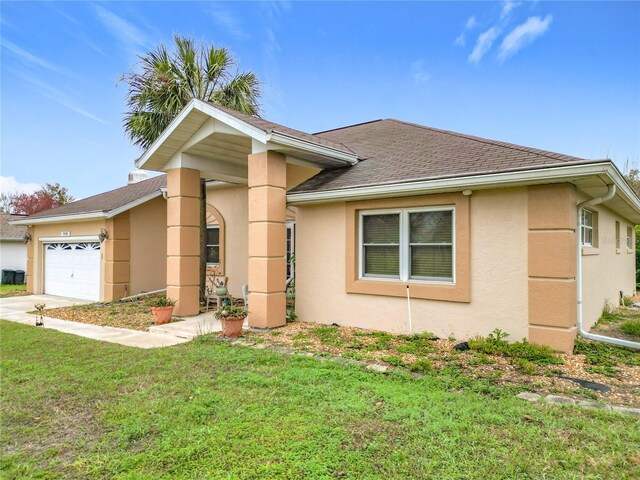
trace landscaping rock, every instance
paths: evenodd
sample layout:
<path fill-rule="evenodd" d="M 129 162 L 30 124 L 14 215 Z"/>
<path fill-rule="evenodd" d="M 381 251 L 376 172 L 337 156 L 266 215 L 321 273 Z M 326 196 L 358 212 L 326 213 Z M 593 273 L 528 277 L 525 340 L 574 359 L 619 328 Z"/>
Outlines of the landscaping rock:
<path fill-rule="evenodd" d="M 612 406 L 611 409 L 614 412 L 622 414 L 636 416 L 640 416 L 640 408 L 634 408 L 624 407 Z"/>
<path fill-rule="evenodd" d="M 251 348 L 260 349 L 266 349 L 268 345 L 261 343 L 257 344 L 256 344 Z"/>
<path fill-rule="evenodd" d="M 365 367 L 369 370 L 381 373 L 386 373 L 389 369 L 389 367 L 384 365 L 378 364 L 370 364 Z"/>
<path fill-rule="evenodd" d="M 609 386 L 595 382 L 593 382 L 577 378 L 564 376 L 557 377 L 563 379 L 570 381 L 579 385 L 584 388 L 606 394 L 612 390 Z"/>
<path fill-rule="evenodd" d="M 333 357 L 329 360 L 336 363 L 347 364 L 349 363 L 349 360 L 344 358 L 338 357 Z"/>
<path fill-rule="evenodd" d="M 563 404 L 572 405 L 576 403 L 577 402 L 573 399 L 566 397 L 557 396 L 553 395 L 548 395 L 544 400 L 548 403 Z"/>
<path fill-rule="evenodd" d="M 457 344 L 452 348 L 457 351 L 465 351 L 470 349 L 468 342 L 465 341 Z"/>
<path fill-rule="evenodd" d="M 596 402 L 588 401 L 578 401 L 577 405 L 584 408 L 591 408 L 604 410 L 608 410 L 612 409 L 608 405 Z"/>
<path fill-rule="evenodd" d="M 535 402 L 539 400 L 541 397 L 541 395 L 531 392 L 522 392 L 518 394 L 517 393 L 517 397 L 531 402 Z"/>

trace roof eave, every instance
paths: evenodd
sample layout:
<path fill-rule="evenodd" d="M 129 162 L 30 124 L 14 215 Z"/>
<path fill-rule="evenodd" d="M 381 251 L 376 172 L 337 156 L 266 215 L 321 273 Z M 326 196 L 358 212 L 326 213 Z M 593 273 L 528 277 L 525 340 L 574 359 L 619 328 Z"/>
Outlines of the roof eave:
<path fill-rule="evenodd" d="M 619 171 L 611 161 L 603 161 L 584 164 L 540 168 L 506 172 L 472 175 L 441 179 L 348 188 L 315 192 L 287 193 L 287 203 L 294 205 L 356 200 L 448 192 L 469 189 L 483 189 L 499 187 L 519 186 L 530 184 L 559 181 L 593 175 L 606 174 L 617 187 L 630 205 L 640 215 L 640 198 L 635 194 Z"/>

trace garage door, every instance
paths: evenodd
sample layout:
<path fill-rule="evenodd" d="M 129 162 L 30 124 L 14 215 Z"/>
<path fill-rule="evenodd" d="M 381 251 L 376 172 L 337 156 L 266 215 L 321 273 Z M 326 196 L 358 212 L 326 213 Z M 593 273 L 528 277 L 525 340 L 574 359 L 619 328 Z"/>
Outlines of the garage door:
<path fill-rule="evenodd" d="M 99 301 L 100 297 L 100 243 L 53 243 L 45 245 L 45 263 L 44 290 L 46 294 L 88 300 Z"/>

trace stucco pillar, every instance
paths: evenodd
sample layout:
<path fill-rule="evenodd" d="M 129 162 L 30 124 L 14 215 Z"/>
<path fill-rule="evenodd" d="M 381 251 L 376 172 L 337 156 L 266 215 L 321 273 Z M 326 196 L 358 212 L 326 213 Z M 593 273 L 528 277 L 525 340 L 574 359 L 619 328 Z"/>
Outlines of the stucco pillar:
<path fill-rule="evenodd" d="M 199 314 L 200 222 L 200 171 L 184 168 L 177 168 L 167 171 L 167 296 L 177 302 L 174 314 L 180 316 L 187 316 Z"/>
<path fill-rule="evenodd" d="M 26 293 L 34 293 L 34 250 L 36 241 L 33 227 L 27 227 L 27 233 L 31 236 L 31 240 L 27 244 L 27 253 L 26 276 Z"/>
<path fill-rule="evenodd" d="M 576 318 L 577 313 L 576 266 L 576 224 L 577 220 L 575 187 L 571 183 L 528 187 L 528 259 L 529 281 L 528 292 L 529 300 L 529 340 L 566 353 L 572 352 L 577 331 Z"/>
<path fill-rule="evenodd" d="M 129 295 L 131 293 L 129 288 L 130 278 L 130 212 L 126 211 L 107 221 L 105 226 L 108 233 L 108 237 L 103 243 L 104 288 L 102 294 L 102 301 L 107 302 L 113 301 Z"/>
<path fill-rule="evenodd" d="M 286 161 L 283 155 L 275 152 L 268 151 L 248 156 L 249 205 L 248 209 L 249 233 L 248 252 L 249 256 L 248 265 L 249 291 L 249 323 L 252 327 L 265 328 L 272 328 L 284 325 L 286 321 L 286 229 L 285 225 L 286 213 Z"/>

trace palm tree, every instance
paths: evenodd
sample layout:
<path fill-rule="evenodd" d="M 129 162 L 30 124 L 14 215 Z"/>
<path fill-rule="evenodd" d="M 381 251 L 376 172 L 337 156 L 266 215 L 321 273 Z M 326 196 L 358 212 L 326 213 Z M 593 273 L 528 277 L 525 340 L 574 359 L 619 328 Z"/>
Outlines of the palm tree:
<path fill-rule="evenodd" d="M 129 111 L 125 114 L 124 123 L 125 131 L 133 143 L 146 149 L 161 134 L 171 121 L 191 99 L 195 98 L 210 102 L 251 115 L 257 115 L 259 111 L 260 83 L 252 72 L 231 72 L 236 63 L 227 48 L 216 48 L 213 44 L 196 46 L 194 40 L 176 35 L 174 37 L 175 49 L 171 53 L 164 44 L 160 44 L 155 50 L 140 56 L 140 70 L 123 75 L 121 79 L 128 84 L 128 91 L 126 100 Z"/>
<path fill-rule="evenodd" d="M 236 63 L 228 50 L 204 43 L 196 47 L 194 40 L 176 35 L 174 37 L 175 49 L 171 53 L 164 44 L 160 44 L 155 50 L 140 56 L 140 69 L 122 76 L 121 80 L 128 84 L 126 102 L 129 109 L 124 118 L 125 131 L 133 143 L 145 149 L 150 146 L 191 99 L 195 98 L 236 110 L 249 115 L 257 115 L 259 111 L 260 83 L 252 72 L 232 72 Z M 200 212 L 201 234 L 200 291 L 204 296 L 206 276 L 206 188 L 204 178 L 201 182 L 201 199 Z"/>

